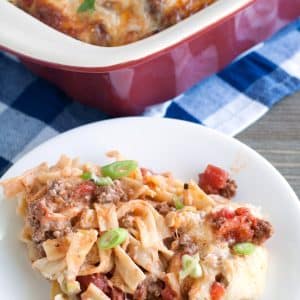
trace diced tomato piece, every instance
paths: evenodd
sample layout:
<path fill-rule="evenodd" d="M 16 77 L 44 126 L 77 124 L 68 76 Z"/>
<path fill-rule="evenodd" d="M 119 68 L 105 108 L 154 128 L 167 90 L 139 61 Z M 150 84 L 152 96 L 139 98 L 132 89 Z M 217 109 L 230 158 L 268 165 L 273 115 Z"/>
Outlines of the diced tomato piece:
<path fill-rule="evenodd" d="M 251 214 L 250 210 L 248 209 L 250 208 L 243 207 L 239 207 L 241 208 L 237 208 L 235 211 L 235 214 L 239 216 L 244 216 L 242 215 L 246 216 L 250 216 Z"/>
<path fill-rule="evenodd" d="M 218 235 L 222 236 L 224 238 L 228 241 L 235 242 L 244 242 L 251 241 L 254 233 L 251 227 L 251 223 L 246 221 L 243 219 L 236 217 L 224 223 L 220 229 L 218 231 Z"/>
<path fill-rule="evenodd" d="M 79 276 L 76 278 L 80 285 L 82 292 L 84 292 L 92 282 L 96 286 L 100 289 L 108 296 L 113 300 L 123 300 L 125 299 L 125 295 L 122 291 L 117 288 L 113 287 L 111 287 L 107 278 L 105 275 L 98 273 L 94 274 L 82 276 Z"/>
<path fill-rule="evenodd" d="M 251 242 L 260 245 L 272 236 L 273 232 L 272 225 L 267 221 L 258 218 L 253 215 L 248 207 L 240 207 L 233 211 L 224 208 L 210 214 L 211 223 L 215 232 L 217 236 L 226 240 L 232 244 L 244 242 Z"/>
<path fill-rule="evenodd" d="M 261 244 L 272 235 L 273 232 L 271 224 L 252 215 L 250 209 L 245 207 L 241 207 L 233 211 L 224 208 L 218 211 L 214 212 L 210 214 L 212 225 L 214 229 L 217 236 L 226 240 L 231 244 L 243 242 L 251 242 L 257 244 Z"/>
<path fill-rule="evenodd" d="M 97 287 L 102 290 L 105 294 L 110 295 L 111 289 L 109 285 L 108 281 L 105 275 L 98 273 L 96 274 L 94 274 L 82 276 L 78 276 L 77 279 L 79 281 L 80 285 L 82 291 L 85 291 L 88 287 L 90 283 L 92 283 Z"/>
<path fill-rule="evenodd" d="M 215 281 L 212 285 L 210 289 L 210 292 L 211 300 L 221 300 L 225 293 L 225 289 L 223 285 L 220 283 Z"/>
<path fill-rule="evenodd" d="M 212 165 L 209 164 L 206 168 L 204 172 L 205 173 L 199 174 L 199 186 L 207 193 L 218 193 L 219 190 L 224 188 L 226 185 L 228 178 L 229 180 L 229 176 L 228 172 L 216 166 Z"/>
<path fill-rule="evenodd" d="M 222 208 L 221 210 L 217 211 L 214 215 L 215 217 L 220 218 L 231 219 L 236 216 L 236 212 L 232 210 L 230 210 L 226 208 Z"/>
<path fill-rule="evenodd" d="M 177 293 L 175 291 L 174 292 L 170 286 L 166 285 L 166 287 L 162 290 L 161 294 L 162 298 L 162 300 L 172 300 L 176 298 L 177 297 Z"/>
<path fill-rule="evenodd" d="M 75 189 L 73 193 L 73 195 L 78 196 L 85 196 L 85 195 L 93 193 L 96 187 L 94 183 L 91 181 L 86 181 L 84 182 L 79 184 Z"/>

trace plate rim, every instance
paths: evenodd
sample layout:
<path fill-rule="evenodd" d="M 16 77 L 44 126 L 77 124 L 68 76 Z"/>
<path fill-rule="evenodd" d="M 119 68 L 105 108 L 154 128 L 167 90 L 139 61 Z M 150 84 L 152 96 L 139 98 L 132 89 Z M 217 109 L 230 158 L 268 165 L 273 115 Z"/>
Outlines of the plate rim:
<path fill-rule="evenodd" d="M 57 139 L 61 139 L 68 135 L 80 130 L 84 129 L 93 128 L 93 127 L 108 123 L 123 122 L 143 122 L 147 119 L 147 122 L 154 120 L 161 122 L 180 123 L 186 126 L 198 127 L 198 129 L 202 131 L 206 131 L 210 134 L 214 135 L 221 139 L 229 141 L 231 143 L 235 143 L 250 153 L 255 156 L 255 159 L 259 160 L 263 163 L 280 179 L 282 184 L 286 187 L 291 197 L 297 206 L 300 214 L 300 200 L 295 192 L 289 183 L 284 177 L 266 158 L 249 146 L 236 138 L 231 136 L 226 135 L 214 129 L 204 126 L 200 124 L 188 121 L 178 119 L 170 118 L 165 118 L 146 116 L 131 116 L 129 117 L 122 117 L 103 120 L 97 121 L 82 125 L 76 127 L 58 134 L 56 136 L 52 137 L 33 148 L 25 153 L 14 162 L 13 161 L 12 166 L 7 169 L 4 174 L 0 177 L 0 181 L 6 178 L 13 170 L 21 161 L 32 154 L 36 150 L 43 147 L 47 147 L 47 144 L 53 143 Z"/>

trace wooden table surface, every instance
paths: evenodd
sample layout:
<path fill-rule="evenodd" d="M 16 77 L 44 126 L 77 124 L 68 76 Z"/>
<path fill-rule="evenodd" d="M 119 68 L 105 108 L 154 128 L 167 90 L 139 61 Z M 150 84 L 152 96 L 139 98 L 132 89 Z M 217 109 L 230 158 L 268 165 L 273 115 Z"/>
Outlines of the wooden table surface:
<path fill-rule="evenodd" d="M 254 124 L 235 137 L 254 149 L 262 155 L 276 167 L 291 185 L 300 199 L 300 93 L 299 93 L 285 99 L 285 100 L 274 106 L 271 111 Z"/>

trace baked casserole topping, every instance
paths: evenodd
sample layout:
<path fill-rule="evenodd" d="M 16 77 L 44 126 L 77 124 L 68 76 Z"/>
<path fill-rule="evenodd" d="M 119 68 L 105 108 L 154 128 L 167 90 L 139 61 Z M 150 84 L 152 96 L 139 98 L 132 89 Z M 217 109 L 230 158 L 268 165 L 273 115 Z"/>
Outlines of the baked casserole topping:
<path fill-rule="evenodd" d="M 115 46 L 127 44 L 144 38 L 164 29 L 165 28 L 174 24 L 200 10 L 216 0 L 11 0 L 11 2 L 41 21 L 60 31 L 84 42 L 102 46 Z"/>

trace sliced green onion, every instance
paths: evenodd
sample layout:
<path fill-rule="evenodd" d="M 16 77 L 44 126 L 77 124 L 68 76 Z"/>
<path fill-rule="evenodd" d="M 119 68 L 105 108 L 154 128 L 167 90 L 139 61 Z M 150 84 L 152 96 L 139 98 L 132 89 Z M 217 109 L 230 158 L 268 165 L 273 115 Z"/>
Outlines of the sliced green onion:
<path fill-rule="evenodd" d="M 109 177 L 99 177 L 95 180 L 94 181 L 95 183 L 100 186 L 105 186 L 113 184 L 113 182 L 111 178 Z"/>
<path fill-rule="evenodd" d="M 195 265 L 195 267 L 190 274 L 190 277 L 194 278 L 198 278 L 202 276 L 202 269 L 199 263 Z"/>
<path fill-rule="evenodd" d="M 105 232 L 98 240 L 98 245 L 100 249 L 110 249 L 115 247 L 119 245 L 125 241 L 128 235 L 128 233 L 126 229 L 122 228 L 116 228 Z"/>
<path fill-rule="evenodd" d="M 78 13 L 85 12 L 91 10 L 95 10 L 95 0 L 83 0 L 83 1 L 79 7 L 78 7 L 77 11 Z"/>
<path fill-rule="evenodd" d="M 184 208 L 184 205 L 181 200 L 178 196 L 175 196 L 174 199 L 174 203 L 176 210 L 180 210 L 180 209 Z"/>
<path fill-rule="evenodd" d="M 109 177 L 113 179 L 117 179 L 130 175 L 130 173 L 134 171 L 138 166 L 137 162 L 132 160 L 123 160 L 125 161 L 120 161 L 112 163 L 101 168 L 101 171 L 103 175 Z"/>
<path fill-rule="evenodd" d="M 61 285 L 61 288 L 64 293 L 70 296 L 73 295 L 78 294 L 80 291 L 80 285 L 78 281 L 72 280 L 68 280 L 64 279 Z"/>
<path fill-rule="evenodd" d="M 113 184 L 113 182 L 111 178 L 109 177 L 100 177 L 90 172 L 86 172 L 81 175 L 82 180 L 83 179 L 86 180 L 90 180 L 94 181 L 94 183 L 100 186 L 104 186 Z"/>
<path fill-rule="evenodd" d="M 247 242 L 243 242 L 245 243 L 238 243 L 233 246 L 233 249 L 236 254 L 241 255 L 250 255 L 255 251 L 256 247 L 253 243 Z"/>
<path fill-rule="evenodd" d="M 199 256 L 197 255 L 193 256 L 187 255 L 186 254 L 182 256 L 182 269 L 179 274 L 180 280 L 182 280 L 188 276 L 189 276 L 193 278 L 198 278 L 202 276 L 202 269 L 199 260 Z"/>
<path fill-rule="evenodd" d="M 81 178 L 85 180 L 89 180 L 92 179 L 92 173 L 90 172 L 84 172 L 81 176 Z"/>

